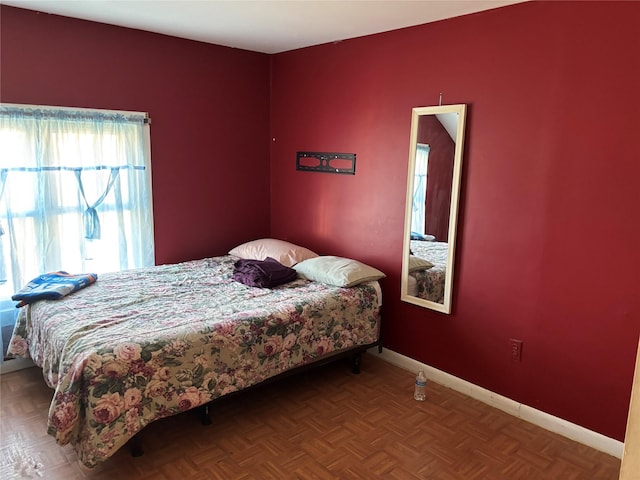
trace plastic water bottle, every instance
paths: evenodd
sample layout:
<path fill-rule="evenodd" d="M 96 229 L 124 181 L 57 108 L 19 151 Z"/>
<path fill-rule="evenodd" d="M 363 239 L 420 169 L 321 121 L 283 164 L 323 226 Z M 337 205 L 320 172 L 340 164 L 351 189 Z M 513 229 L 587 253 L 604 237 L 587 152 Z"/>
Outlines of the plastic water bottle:
<path fill-rule="evenodd" d="M 426 377 L 423 371 L 419 370 L 418 374 L 417 374 L 415 382 L 414 399 L 418 401 L 425 401 L 426 397 Z"/>

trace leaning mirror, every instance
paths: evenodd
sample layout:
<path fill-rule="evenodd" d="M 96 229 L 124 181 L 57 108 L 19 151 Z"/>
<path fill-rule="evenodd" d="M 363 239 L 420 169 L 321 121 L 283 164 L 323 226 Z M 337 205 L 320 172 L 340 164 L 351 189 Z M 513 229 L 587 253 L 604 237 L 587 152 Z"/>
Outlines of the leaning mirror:
<path fill-rule="evenodd" d="M 455 245 L 466 111 L 466 104 L 414 108 L 412 112 L 405 220 L 401 289 L 401 300 L 445 313 L 451 313 Z"/>

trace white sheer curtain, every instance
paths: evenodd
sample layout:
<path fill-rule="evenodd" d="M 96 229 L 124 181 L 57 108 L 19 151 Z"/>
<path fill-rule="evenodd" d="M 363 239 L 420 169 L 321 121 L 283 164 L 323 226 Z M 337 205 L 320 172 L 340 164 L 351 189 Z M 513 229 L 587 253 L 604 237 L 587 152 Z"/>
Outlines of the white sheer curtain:
<path fill-rule="evenodd" d="M 154 265 L 154 257 L 149 128 L 145 113 L 29 106 L 1 104 L 0 113 L 0 311 L 12 294 L 33 278 L 45 272 L 63 270 L 72 273 L 98 273 Z"/>
<path fill-rule="evenodd" d="M 430 149 L 429 145 L 423 144 L 417 144 L 414 177 L 414 186 L 412 208 L 412 215 L 411 232 L 415 232 L 421 234 L 425 234 L 425 207 L 426 197 L 427 175 L 428 158 Z"/>

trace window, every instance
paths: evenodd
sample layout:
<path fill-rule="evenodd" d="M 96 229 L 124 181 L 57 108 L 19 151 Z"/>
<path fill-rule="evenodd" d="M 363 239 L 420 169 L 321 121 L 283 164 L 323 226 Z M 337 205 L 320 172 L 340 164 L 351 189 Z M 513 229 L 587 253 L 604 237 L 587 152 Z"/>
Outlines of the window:
<path fill-rule="evenodd" d="M 7 307 L 15 309 L 10 297 L 30 280 L 42 273 L 61 270 L 71 273 L 99 273 L 154 265 L 149 124 L 145 113 L 14 105 L 2 104 L 0 108 L 0 320 L 4 329 L 10 315 L 1 315 Z"/>
<path fill-rule="evenodd" d="M 417 143 L 416 154 L 413 200 L 412 203 L 411 231 L 420 234 L 425 234 L 426 216 L 426 200 L 427 178 L 427 172 L 428 160 L 430 149 L 429 145 Z"/>

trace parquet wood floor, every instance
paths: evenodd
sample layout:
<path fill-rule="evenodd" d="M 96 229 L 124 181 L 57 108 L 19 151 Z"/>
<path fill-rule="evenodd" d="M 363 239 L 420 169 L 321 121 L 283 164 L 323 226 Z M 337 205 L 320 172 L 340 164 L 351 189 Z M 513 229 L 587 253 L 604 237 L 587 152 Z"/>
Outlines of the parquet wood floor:
<path fill-rule="evenodd" d="M 348 361 L 339 361 L 275 383 L 219 401 L 212 409 L 210 426 L 201 425 L 198 415 L 190 412 L 153 423 L 143 431 L 144 456 L 133 458 L 126 447 L 91 472 L 81 468 L 71 446 L 58 446 L 45 430 L 47 411 L 53 392 L 44 385 L 40 370 L 33 368 L 2 375 L 0 381 L 0 479 L 40 478 L 48 480 L 93 479 L 159 479 L 163 480 L 246 479 L 286 479 L 315 480 L 343 479 L 524 480 L 613 480 L 618 478 L 620 460 L 525 422 L 456 392 L 433 383 L 428 384 L 427 402 L 413 401 L 413 374 L 385 362 L 370 353 L 363 356 L 361 375 L 352 375 Z"/>

